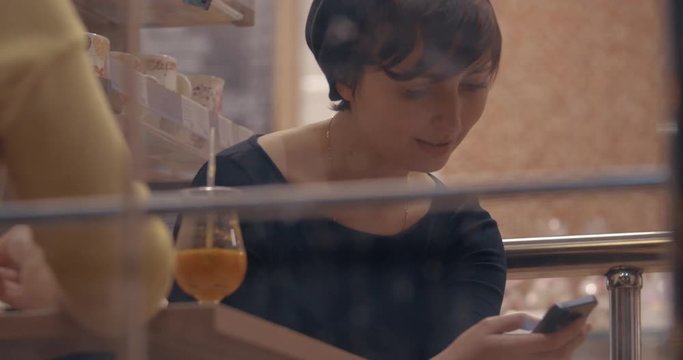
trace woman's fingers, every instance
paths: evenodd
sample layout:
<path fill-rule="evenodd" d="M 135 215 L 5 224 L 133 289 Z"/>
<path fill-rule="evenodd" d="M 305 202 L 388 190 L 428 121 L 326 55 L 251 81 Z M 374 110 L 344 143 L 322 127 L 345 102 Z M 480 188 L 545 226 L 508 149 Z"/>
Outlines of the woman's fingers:
<path fill-rule="evenodd" d="M 501 345 L 514 351 L 519 351 L 530 354 L 540 354 L 554 351 L 562 348 L 572 341 L 577 336 L 581 334 L 586 320 L 584 317 L 575 321 L 560 331 L 549 334 L 534 333 L 522 335 L 503 335 L 499 340 Z"/>
<path fill-rule="evenodd" d="M 551 334 L 547 334 L 544 343 L 539 347 L 539 352 L 551 352 L 563 348 L 577 337 L 583 333 L 587 318 L 583 317 L 576 320 L 562 330 Z"/>
<path fill-rule="evenodd" d="M 587 324 L 583 327 L 582 331 L 564 346 L 557 350 L 545 353 L 539 355 L 538 359 L 559 360 L 569 360 L 574 353 L 584 342 L 587 336 L 591 329 L 591 325 Z"/>
<path fill-rule="evenodd" d="M 23 291 L 22 287 L 17 283 L 12 281 L 0 280 L 0 301 L 9 305 L 13 307 L 16 307 L 21 304 L 21 299 Z"/>
<path fill-rule="evenodd" d="M 18 286 L 19 276 L 18 272 L 12 269 L 6 268 L 0 268 L 0 301 L 12 305 L 16 295 Z"/>
<path fill-rule="evenodd" d="M 8 233 L 0 235 L 0 266 L 10 267 L 16 266 L 15 262 L 13 262 L 9 253 L 7 244 L 9 239 Z"/>
<path fill-rule="evenodd" d="M 19 273 L 17 270 L 9 268 L 4 267 L 0 267 L 0 280 L 5 280 L 9 281 L 18 282 L 19 280 Z"/>
<path fill-rule="evenodd" d="M 482 320 L 481 325 L 486 333 L 491 334 L 501 334 L 520 329 L 525 329 L 531 327 L 538 322 L 538 319 L 523 313 L 516 313 L 514 314 L 491 317 Z"/>
<path fill-rule="evenodd" d="M 7 281 L 3 281 L 4 292 L 4 296 L 8 304 L 15 306 L 21 302 L 21 298 L 23 293 L 23 289 L 21 285 L 15 282 Z"/>
<path fill-rule="evenodd" d="M 33 242 L 31 229 L 27 226 L 21 225 L 14 226 L 0 237 L 0 266 L 9 267 L 16 267 L 21 265 L 26 260 L 36 253 L 38 249 L 37 247 Z"/>
<path fill-rule="evenodd" d="M 7 246 L 7 251 L 14 262 L 21 265 L 33 257 L 43 255 L 38 251 L 40 250 L 33 241 L 33 237 L 31 229 L 27 226 L 21 225 L 13 227 L 7 234 L 8 238 L 6 246 Z"/>

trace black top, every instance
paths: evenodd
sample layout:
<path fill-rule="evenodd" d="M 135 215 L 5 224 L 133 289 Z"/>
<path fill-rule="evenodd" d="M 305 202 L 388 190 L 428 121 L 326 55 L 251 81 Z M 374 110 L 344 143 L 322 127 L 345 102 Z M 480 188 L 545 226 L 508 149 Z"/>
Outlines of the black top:
<path fill-rule="evenodd" d="M 455 203 L 450 199 L 449 211 L 438 211 L 440 205 L 434 201 L 428 214 L 412 227 L 394 236 L 380 236 L 356 231 L 328 219 L 291 222 L 241 223 L 248 257 L 248 272 L 239 290 L 225 299 L 223 303 L 359 355 L 370 358 L 401 359 L 419 359 L 431 357 L 442 350 L 466 329 L 483 318 L 499 314 L 504 291 L 506 272 L 505 255 L 497 225 L 473 198 L 462 198 Z M 217 154 L 216 186 L 241 186 L 286 183 L 286 179 L 254 137 Z M 170 301 L 188 301 L 193 300 L 175 285 Z M 206 164 L 193 181 L 194 186 L 206 185 Z"/>

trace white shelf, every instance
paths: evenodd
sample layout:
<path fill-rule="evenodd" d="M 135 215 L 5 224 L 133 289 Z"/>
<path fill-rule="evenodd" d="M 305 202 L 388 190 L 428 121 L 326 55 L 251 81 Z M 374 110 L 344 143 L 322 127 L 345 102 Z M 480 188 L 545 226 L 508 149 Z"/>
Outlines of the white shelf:
<path fill-rule="evenodd" d="M 210 123 L 217 127 L 217 150 L 228 147 L 249 137 L 253 132 L 219 115 L 213 115 L 203 106 L 164 87 L 152 79 L 137 73 L 135 77 L 136 99 L 143 109 L 141 119 L 146 149 L 146 181 L 157 183 L 188 183 L 200 167 L 208 158 L 208 138 Z M 208 10 L 186 4 L 181 0 L 133 0 L 140 8 L 140 24 L 144 27 L 182 27 L 186 26 L 230 24 L 238 26 L 250 26 L 254 24 L 254 0 L 213 0 Z M 113 49 L 126 50 L 128 43 L 124 2 L 109 0 L 73 0 L 88 30 L 109 37 Z M 110 81 L 104 81 L 114 110 L 121 110 L 121 104 L 126 97 L 123 93 L 121 64 L 117 65 L 115 59 L 110 59 Z"/>
<path fill-rule="evenodd" d="M 231 24 L 239 26 L 252 26 L 254 22 L 254 0 L 214 0 L 209 9 L 205 10 L 185 3 L 181 0 L 141 0 L 141 24 L 145 27 L 180 27 L 200 25 L 208 25 Z M 98 24 L 121 25 L 125 24 L 125 18 L 122 14 L 122 2 L 109 0 L 73 0 L 84 21 L 88 24 Z"/>
<path fill-rule="evenodd" d="M 135 77 L 137 99 L 142 108 L 141 120 L 146 154 L 146 181 L 157 183 L 172 182 L 189 183 L 204 162 L 208 161 L 208 136 L 211 123 L 215 123 L 217 132 L 216 147 L 218 151 L 245 140 L 254 134 L 250 129 L 235 123 L 222 115 L 213 115 L 205 107 L 194 101 L 169 90 L 151 78 L 138 73 Z M 104 82 L 115 112 L 121 108 L 120 103 L 125 97 L 120 73 L 115 70 L 116 66 L 111 67 L 112 80 Z"/>
<path fill-rule="evenodd" d="M 208 139 L 193 132 L 189 129 L 165 118 L 145 115 L 142 120 L 142 124 L 145 147 L 147 158 L 145 178 L 149 182 L 159 183 L 168 182 L 180 182 L 189 183 L 199 169 L 208 159 Z M 223 117 L 219 117 L 218 121 L 219 125 L 218 130 L 217 151 L 221 150 L 247 139 L 253 135 L 252 131 Z"/>

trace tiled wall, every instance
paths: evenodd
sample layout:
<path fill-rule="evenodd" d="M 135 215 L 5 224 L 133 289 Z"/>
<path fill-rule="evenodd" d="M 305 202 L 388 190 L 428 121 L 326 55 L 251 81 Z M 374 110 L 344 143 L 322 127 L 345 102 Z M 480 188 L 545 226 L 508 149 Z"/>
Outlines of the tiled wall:
<path fill-rule="evenodd" d="M 479 179 L 524 178 L 541 179 L 549 175 L 562 178 L 566 174 L 585 176 L 617 170 L 625 172 L 635 169 L 666 164 L 666 134 L 662 129 L 670 115 L 667 94 L 668 89 L 665 9 L 663 1 L 649 0 L 628 1 L 598 0 L 551 1 L 545 0 L 494 0 L 493 4 L 497 12 L 504 37 L 502 64 L 484 116 L 452 158 L 442 175 L 451 181 Z M 499 222 L 504 237 L 620 231 L 658 230 L 666 227 L 666 196 L 663 192 L 649 190 L 546 196 L 526 196 L 483 202 Z"/>

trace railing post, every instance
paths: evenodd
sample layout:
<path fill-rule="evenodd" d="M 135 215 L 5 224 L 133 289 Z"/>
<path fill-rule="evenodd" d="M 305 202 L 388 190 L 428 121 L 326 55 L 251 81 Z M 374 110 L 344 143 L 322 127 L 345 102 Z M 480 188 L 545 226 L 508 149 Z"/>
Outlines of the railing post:
<path fill-rule="evenodd" d="M 641 327 L 640 304 L 640 296 L 642 285 L 642 270 L 634 267 L 616 267 L 609 270 L 606 274 L 610 300 L 610 360 L 641 360 Z"/>

